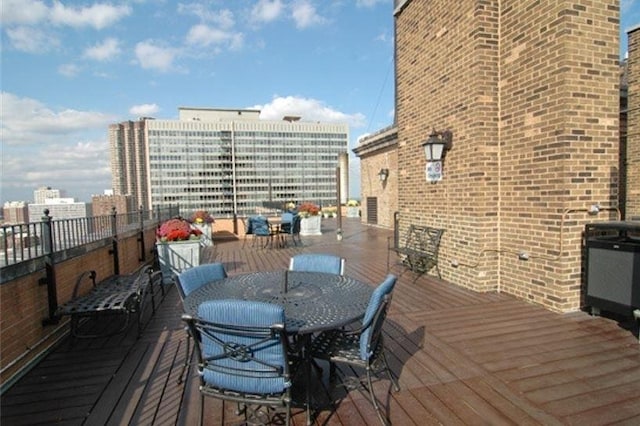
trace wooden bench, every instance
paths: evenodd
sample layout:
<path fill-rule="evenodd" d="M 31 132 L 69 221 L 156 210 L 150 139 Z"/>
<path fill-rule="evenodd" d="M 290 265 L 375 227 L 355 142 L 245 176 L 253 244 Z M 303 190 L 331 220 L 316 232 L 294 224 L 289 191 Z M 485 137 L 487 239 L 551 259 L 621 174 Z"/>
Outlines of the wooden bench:
<path fill-rule="evenodd" d="M 155 313 L 155 306 L 154 285 L 161 286 L 162 278 L 160 271 L 154 271 L 150 266 L 146 265 L 127 275 L 112 275 L 96 283 L 97 273 L 93 270 L 85 271 L 77 279 L 71 300 L 59 306 L 57 313 L 61 316 L 66 315 L 70 316 L 71 337 L 76 338 L 92 338 L 117 334 L 127 329 L 132 315 L 136 316 L 139 337 L 141 330 L 141 317 L 145 307 L 147 296 L 151 298 L 153 312 Z M 105 331 L 89 333 L 80 333 L 80 323 L 90 318 L 104 317 L 115 315 L 122 316 L 122 323 L 117 328 L 110 324 L 106 324 Z M 91 282 L 92 288 L 86 293 L 80 294 L 83 287 Z"/>
<path fill-rule="evenodd" d="M 440 242 L 444 230 L 425 226 L 411 224 L 408 229 L 405 237 L 401 240 L 395 237 L 390 237 L 388 241 L 387 266 L 387 272 L 390 268 L 390 253 L 394 252 L 401 257 L 401 265 L 416 273 L 421 274 L 425 273 L 435 267 L 439 278 L 441 278 L 440 272 L 438 266 L 438 254 Z"/>

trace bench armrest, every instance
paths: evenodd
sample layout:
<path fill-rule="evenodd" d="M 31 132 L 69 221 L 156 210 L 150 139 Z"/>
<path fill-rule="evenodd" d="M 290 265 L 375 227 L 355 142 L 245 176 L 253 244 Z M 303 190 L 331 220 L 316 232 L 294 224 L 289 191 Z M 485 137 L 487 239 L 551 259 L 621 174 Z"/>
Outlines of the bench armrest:
<path fill-rule="evenodd" d="M 83 272 L 77 279 L 73 290 L 72 299 L 77 298 L 79 290 L 82 284 L 86 278 L 90 279 L 92 284 L 92 288 L 96 288 L 96 274 L 95 270 L 89 270 Z"/>

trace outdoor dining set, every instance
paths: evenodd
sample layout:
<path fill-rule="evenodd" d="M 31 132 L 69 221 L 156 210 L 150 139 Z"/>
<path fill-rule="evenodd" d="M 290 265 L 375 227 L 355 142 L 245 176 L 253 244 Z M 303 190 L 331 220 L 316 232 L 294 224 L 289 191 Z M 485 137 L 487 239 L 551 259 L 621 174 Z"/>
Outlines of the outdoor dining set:
<path fill-rule="evenodd" d="M 357 380 L 373 405 L 382 424 L 389 424 L 388 418 L 374 393 L 373 378 L 388 379 L 395 390 L 400 390 L 385 357 L 382 329 L 397 278 L 391 274 L 375 287 L 344 275 L 345 260 L 335 254 L 297 254 L 291 258 L 288 270 L 266 271 L 228 276 L 222 263 L 202 264 L 179 273 L 175 280 L 184 310 L 182 318 L 188 332 L 186 360 L 179 380 L 190 367 L 192 346 L 195 353 L 201 398 L 212 397 L 237 404 L 236 413 L 244 416 L 248 424 L 266 424 L 275 420 L 290 424 L 293 407 L 305 407 L 307 424 L 313 423 L 314 397 L 311 384 L 313 379 L 322 380 L 323 365 L 329 364 L 329 383 L 336 383 L 337 370 L 345 383 L 355 371 L 362 372 L 363 380 Z M 352 368 L 339 368 L 346 365 Z"/>
<path fill-rule="evenodd" d="M 254 236 L 251 243 L 253 246 L 268 247 L 285 247 L 289 238 L 294 246 L 301 244 L 300 235 L 301 216 L 288 212 L 283 212 L 279 218 L 268 218 L 262 215 L 251 216 L 245 219 L 245 238 L 243 246 L 246 244 L 246 239 L 249 235 Z"/>

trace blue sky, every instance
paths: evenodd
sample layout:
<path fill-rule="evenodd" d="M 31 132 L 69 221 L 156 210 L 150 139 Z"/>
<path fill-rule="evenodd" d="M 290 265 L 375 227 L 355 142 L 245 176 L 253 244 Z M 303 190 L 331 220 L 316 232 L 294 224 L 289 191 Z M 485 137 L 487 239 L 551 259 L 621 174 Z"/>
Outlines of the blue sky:
<path fill-rule="evenodd" d="M 179 106 L 234 108 L 260 108 L 264 119 L 280 119 L 285 115 L 299 115 L 308 120 L 348 122 L 350 126 L 350 149 L 356 145 L 359 137 L 393 123 L 393 0 L 92 0 L 3 0 L 0 18 L 2 35 L 1 107 L 2 156 L 1 201 L 33 200 L 33 190 L 40 186 L 52 186 L 81 201 L 90 201 L 91 194 L 100 194 L 111 186 L 110 161 L 107 137 L 108 124 L 145 116 L 176 119 Z M 626 30 L 640 24 L 640 0 L 621 0 L 621 57 L 626 49 Z M 359 197 L 359 162 L 351 154 L 350 197 Z"/>

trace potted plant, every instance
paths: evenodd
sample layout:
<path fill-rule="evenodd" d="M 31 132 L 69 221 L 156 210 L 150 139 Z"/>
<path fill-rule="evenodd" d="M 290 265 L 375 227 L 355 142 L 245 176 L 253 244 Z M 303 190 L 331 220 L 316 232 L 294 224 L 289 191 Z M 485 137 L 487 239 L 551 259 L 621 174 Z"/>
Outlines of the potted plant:
<path fill-rule="evenodd" d="M 180 217 L 176 217 L 163 222 L 158 228 L 156 234 L 156 245 L 158 258 L 163 278 L 163 282 L 168 283 L 173 282 L 175 276 L 184 270 L 200 264 L 201 253 L 202 231 L 191 225 L 190 221 Z"/>
<path fill-rule="evenodd" d="M 212 215 L 208 211 L 204 210 L 198 210 L 193 213 L 189 219 L 191 225 L 202 232 L 203 245 L 213 245 L 212 235 L 213 231 L 213 224 L 215 221 Z"/>
<path fill-rule="evenodd" d="M 333 206 L 329 207 L 324 207 L 322 210 L 322 214 L 324 218 L 331 218 L 336 217 L 337 211 L 337 207 Z"/>
<path fill-rule="evenodd" d="M 300 235 L 303 236 L 322 235 L 321 228 L 321 210 L 317 205 L 307 202 L 300 205 L 298 209 L 298 214 L 301 218 L 300 225 Z"/>
<path fill-rule="evenodd" d="M 349 218 L 356 218 L 360 216 L 360 212 L 359 203 L 357 200 L 349 200 L 347 203 L 347 212 L 346 216 Z"/>
<path fill-rule="evenodd" d="M 290 212 L 296 212 L 296 206 L 295 202 L 291 201 L 285 204 L 285 211 Z"/>

